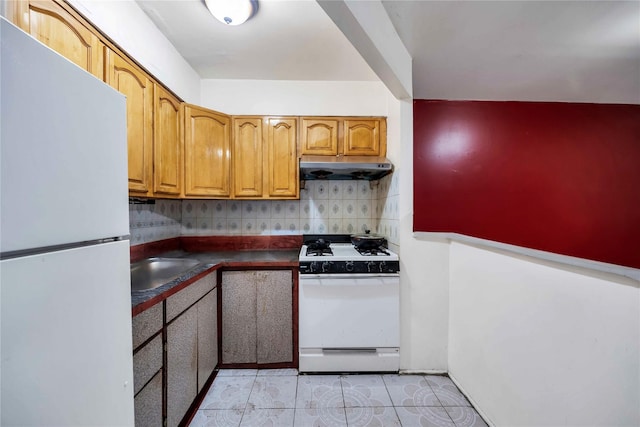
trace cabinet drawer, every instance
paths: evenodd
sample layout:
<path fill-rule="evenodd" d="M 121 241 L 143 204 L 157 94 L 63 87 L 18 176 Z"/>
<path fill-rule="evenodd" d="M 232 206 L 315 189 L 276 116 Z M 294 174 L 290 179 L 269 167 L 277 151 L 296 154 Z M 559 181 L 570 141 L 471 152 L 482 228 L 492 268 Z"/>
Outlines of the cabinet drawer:
<path fill-rule="evenodd" d="M 216 286 L 216 275 L 214 271 L 206 276 L 177 293 L 166 300 L 166 321 L 169 322 L 186 309 L 193 304 L 210 291 Z"/>
<path fill-rule="evenodd" d="M 162 311 L 162 304 L 159 303 L 137 315 L 132 319 L 133 339 L 133 348 L 135 349 L 149 338 L 162 329 L 163 320 Z"/>
<path fill-rule="evenodd" d="M 134 395 L 138 393 L 147 382 L 159 371 L 162 366 L 163 355 L 162 336 L 160 333 L 159 335 L 133 355 L 134 375 Z"/>

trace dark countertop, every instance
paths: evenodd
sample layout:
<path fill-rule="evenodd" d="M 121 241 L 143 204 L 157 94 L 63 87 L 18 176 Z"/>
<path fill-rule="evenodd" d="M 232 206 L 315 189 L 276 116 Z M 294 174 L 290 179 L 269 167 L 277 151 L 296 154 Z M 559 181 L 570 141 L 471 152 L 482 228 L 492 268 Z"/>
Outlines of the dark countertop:
<path fill-rule="evenodd" d="M 179 277 L 154 289 L 131 292 L 132 312 L 134 316 L 163 300 L 209 273 L 221 268 L 271 268 L 275 267 L 288 268 L 297 268 L 299 250 L 276 250 L 242 251 L 194 252 L 189 252 L 178 250 L 156 254 L 157 257 L 182 258 L 196 259 L 202 263 L 189 270 Z"/>

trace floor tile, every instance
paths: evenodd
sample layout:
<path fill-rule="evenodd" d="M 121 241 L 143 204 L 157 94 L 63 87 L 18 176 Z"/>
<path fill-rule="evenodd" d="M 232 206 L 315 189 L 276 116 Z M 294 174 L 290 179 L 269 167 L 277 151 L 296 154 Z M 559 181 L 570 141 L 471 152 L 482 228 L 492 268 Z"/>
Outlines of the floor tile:
<path fill-rule="evenodd" d="M 435 376 L 431 375 L 426 377 L 427 382 L 431 387 L 441 404 L 446 407 L 449 406 L 472 406 L 458 389 L 451 379 L 445 376 Z"/>
<path fill-rule="evenodd" d="M 195 415 L 189 426 L 192 427 L 239 427 L 243 415 L 243 411 L 238 409 L 233 410 L 198 410 Z"/>
<path fill-rule="evenodd" d="M 258 371 L 257 369 L 220 369 L 218 372 L 217 377 L 240 376 L 256 376 Z"/>
<path fill-rule="evenodd" d="M 294 423 L 294 409 L 263 409 L 247 408 L 244 413 L 240 427 L 293 427 Z"/>
<path fill-rule="evenodd" d="M 267 409 L 268 408 L 295 408 L 297 383 L 297 377 L 293 376 L 264 376 L 256 378 L 247 404 L 247 408 Z"/>
<path fill-rule="evenodd" d="M 347 425 L 345 413 L 345 409 L 337 407 L 325 407 L 321 408 L 296 408 L 295 413 L 294 426 L 299 427 L 346 427 Z"/>
<path fill-rule="evenodd" d="M 419 426 L 424 427 L 455 427 L 455 424 L 451 420 L 445 409 L 441 407 L 395 407 L 397 414 L 402 425 L 408 427 L 415 427 Z"/>
<path fill-rule="evenodd" d="M 288 368 L 284 369 L 262 369 L 258 370 L 257 375 L 258 376 L 295 376 L 299 375 L 297 369 L 291 369 Z"/>
<path fill-rule="evenodd" d="M 256 377 L 250 376 L 235 376 L 233 377 L 216 377 L 212 386 L 207 393 L 199 409 L 239 409 L 244 410 L 250 395 Z"/>
<path fill-rule="evenodd" d="M 445 409 L 455 424 L 456 427 L 487 427 L 487 425 L 484 421 L 474 409 L 470 407 L 445 407 Z"/>
<path fill-rule="evenodd" d="M 441 406 L 441 404 L 423 376 L 413 375 L 384 375 L 383 378 L 388 391 L 394 406 Z"/>
<path fill-rule="evenodd" d="M 448 376 L 420 375 L 298 375 L 297 369 L 226 369 L 219 372 L 191 423 L 190 427 L 229 426 L 314 427 L 335 426 L 392 427 L 396 426 L 453 427 L 488 427 Z"/>
<path fill-rule="evenodd" d="M 392 406 L 392 403 L 381 375 L 347 375 L 341 377 L 341 381 L 345 407 L 379 407 Z"/>
<path fill-rule="evenodd" d="M 322 408 L 333 407 L 344 408 L 344 403 L 340 379 L 339 375 L 304 375 L 298 377 L 298 383 L 296 403 L 296 408 Z"/>
<path fill-rule="evenodd" d="M 401 425 L 395 410 L 393 407 L 359 407 L 357 408 L 345 408 L 348 427 L 400 427 Z"/>

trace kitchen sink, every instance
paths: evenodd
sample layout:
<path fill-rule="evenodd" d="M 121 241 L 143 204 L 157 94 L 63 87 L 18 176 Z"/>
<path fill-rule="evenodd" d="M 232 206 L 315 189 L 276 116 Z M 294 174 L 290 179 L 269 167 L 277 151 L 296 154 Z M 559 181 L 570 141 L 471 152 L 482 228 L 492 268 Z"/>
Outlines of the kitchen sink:
<path fill-rule="evenodd" d="M 200 264 L 200 262 L 192 259 L 178 258 L 153 257 L 131 264 L 131 287 L 133 291 L 138 291 L 151 290 L 163 285 L 179 277 L 191 269 Z"/>

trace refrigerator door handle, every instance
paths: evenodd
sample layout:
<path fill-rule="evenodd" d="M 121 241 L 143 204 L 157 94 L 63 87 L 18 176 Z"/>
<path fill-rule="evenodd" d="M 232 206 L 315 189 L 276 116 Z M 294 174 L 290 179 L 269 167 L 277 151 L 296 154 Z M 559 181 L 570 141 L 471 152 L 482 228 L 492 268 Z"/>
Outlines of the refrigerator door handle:
<path fill-rule="evenodd" d="M 98 239 L 86 241 L 63 244 L 22 250 L 2 252 L 0 254 L 0 260 L 12 259 L 20 257 L 36 255 L 53 252 L 83 247 L 92 246 L 100 244 L 121 241 L 130 240 L 130 235 L 126 235 L 122 236 L 118 236 L 109 238 Z"/>

